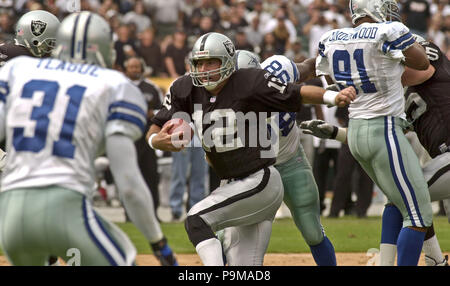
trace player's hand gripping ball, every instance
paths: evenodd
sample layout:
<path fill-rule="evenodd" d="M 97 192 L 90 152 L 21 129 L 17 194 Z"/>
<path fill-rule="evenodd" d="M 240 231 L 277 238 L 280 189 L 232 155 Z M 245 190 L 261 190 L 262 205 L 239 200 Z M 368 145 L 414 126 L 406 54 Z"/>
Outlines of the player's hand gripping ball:
<path fill-rule="evenodd" d="M 173 118 L 165 123 L 163 127 L 163 128 L 167 125 L 171 124 L 173 125 L 167 132 L 172 136 L 171 140 L 174 147 L 179 148 L 185 147 L 192 140 L 194 132 L 190 125 L 187 122 L 180 118 Z"/>

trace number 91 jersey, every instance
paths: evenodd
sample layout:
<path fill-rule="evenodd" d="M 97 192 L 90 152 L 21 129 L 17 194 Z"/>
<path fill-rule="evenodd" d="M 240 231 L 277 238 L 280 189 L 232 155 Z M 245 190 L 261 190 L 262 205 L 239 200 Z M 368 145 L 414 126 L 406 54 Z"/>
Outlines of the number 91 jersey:
<path fill-rule="evenodd" d="M 56 185 L 78 191 L 89 196 L 95 185 L 94 158 L 104 150 L 105 137 L 118 132 L 135 140 L 142 136 L 146 123 L 146 103 L 140 91 L 126 78 L 118 72 L 93 65 L 70 63 L 51 58 L 39 59 L 28 57 L 19 57 L 9 61 L 0 71 L 0 133 L 3 140 L 6 131 L 6 148 L 8 158 L 2 177 L 2 191 L 21 188 Z"/>
<path fill-rule="evenodd" d="M 357 92 L 357 98 L 349 105 L 349 117 L 367 119 L 382 116 L 392 116 L 405 118 L 403 88 L 401 82 L 401 78 L 404 68 L 401 62 L 404 58 L 403 51 L 410 47 L 415 41 L 408 28 L 400 22 L 385 22 L 381 23 L 364 23 L 354 28 L 347 28 L 332 30 L 323 35 L 319 43 L 319 55 L 316 60 L 316 75 L 330 75 L 340 88 L 354 86 Z"/>

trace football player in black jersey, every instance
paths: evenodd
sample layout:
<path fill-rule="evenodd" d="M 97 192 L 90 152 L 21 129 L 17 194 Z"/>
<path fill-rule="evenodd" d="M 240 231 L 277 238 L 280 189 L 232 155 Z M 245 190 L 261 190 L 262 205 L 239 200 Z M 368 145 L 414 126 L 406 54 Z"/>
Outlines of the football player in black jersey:
<path fill-rule="evenodd" d="M 0 45 L 0 66 L 4 66 L 5 62 L 15 57 L 22 55 L 41 58 L 49 56 L 51 51 L 55 47 L 56 33 L 59 26 L 60 22 L 56 16 L 44 10 L 34 10 L 23 15 L 17 22 L 16 26 L 14 43 L 4 43 Z"/>
<path fill-rule="evenodd" d="M 273 166 L 275 159 L 271 143 L 267 144 L 268 131 L 266 121 L 270 112 L 285 111 L 299 111 L 302 102 L 307 103 L 345 106 L 355 98 L 355 90 L 351 87 L 339 92 L 326 91 L 318 87 L 283 83 L 266 71 L 257 69 L 235 69 L 235 46 L 228 37 L 218 33 L 209 33 L 201 36 L 196 42 L 190 55 L 191 73 L 180 77 L 172 83 L 161 110 L 153 118 L 147 137 L 150 147 L 167 151 L 180 151 L 184 146 L 175 147 L 172 140 L 176 141 L 182 132 L 167 133 L 173 125 L 162 126 L 172 118 L 182 118 L 187 121 L 192 120 L 200 138 L 208 159 L 216 173 L 226 182 L 201 201 L 191 208 L 185 222 L 186 231 L 204 265 L 223 265 L 221 244 L 215 236 L 214 232 L 227 227 L 240 227 L 239 233 L 245 233 L 239 240 L 242 256 L 239 265 L 262 265 L 264 256 L 270 237 L 272 221 L 283 199 L 283 189 L 280 175 Z"/>
<path fill-rule="evenodd" d="M 415 35 L 416 41 L 424 47 L 430 62 L 428 69 L 423 71 L 416 70 L 406 67 L 402 77 L 402 84 L 408 87 L 405 93 L 406 99 L 405 109 L 407 117 L 417 135 L 419 141 L 432 159 L 423 165 L 423 172 L 428 184 L 431 201 L 445 200 L 448 206 L 450 199 L 450 190 L 448 186 L 450 182 L 450 126 L 447 122 L 450 122 L 450 61 L 435 44 L 425 40 L 419 36 Z M 391 243 L 383 243 L 383 236 L 397 237 L 396 230 L 400 231 L 401 223 L 402 217 L 398 209 L 392 209 L 389 219 L 383 220 L 383 226 L 387 226 L 390 231 L 383 228 L 382 235 L 382 245 L 380 249 L 380 259 L 382 265 L 387 266 L 394 264 L 396 252 L 396 245 Z M 448 266 L 448 256 L 444 258 L 432 225 L 427 231 L 423 246 L 426 265 L 433 266 Z M 315 120 L 302 123 L 302 128 L 309 129 L 308 133 L 319 137 L 336 139 L 342 142 L 346 143 L 346 130 Z M 448 217 L 450 215 L 446 209 Z"/>

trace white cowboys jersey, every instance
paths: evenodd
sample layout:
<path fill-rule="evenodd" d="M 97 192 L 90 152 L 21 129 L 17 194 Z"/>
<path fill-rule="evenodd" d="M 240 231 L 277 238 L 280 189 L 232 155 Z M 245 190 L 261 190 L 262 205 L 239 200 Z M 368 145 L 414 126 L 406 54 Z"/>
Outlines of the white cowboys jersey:
<path fill-rule="evenodd" d="M 382 23 L 365 23 L 357 27 L 332 30 L 323 35 L 319 44 L 319 55 L 316 61 L 316 75 L 330 75 L 340 88 L 354 86 L 357 90 L 357 98 L 349 105 L 349 118 L 372 118 L 382 116 L 392 116 L 405 118 L 403 88 L 401 82 L 401 78 L 404 68 L 401 62 L 404 58 L 403 51 L 411 46 L 415 41 L 408 28 L 400 22 L 386 22 Z"/>
<path fill-rule="evenodd" d="M 115 133 L 121 133 L 135 140 L 142 136 L 145 127 L 147 105 L 139 89 L 119 72 L 92 65 L 70 63 L 51 58 L 41 59 L 26 57 L 19 57 L 9 61 L 0 71 L 0 128 L 2 140 L 6 132 L 6 149 L 8 156 L 2 179 L 2 191 L 20 188 L 49 186 L 54 185 L 76 190 L 90 197 L 95 183 L 94 158 L 104 150 L 105 137 Z"/>
<path fill-rule="evenodd" d="M 278 139 L 278 147 L 274 150 L 278 150 L 276 164 L 277 165 L 287 161 L 296 154 L 300 143 L 300 131 L 296 123 L 296 112 L 280 112 L 278 118 L 274 116 L 270 117 L 271 127 L 275 134 L 272 134 L 272 138 Z M 294 83 L 298 81 L 300 75 L 295 63 L 288 58 L 282 55 L 275 55 L 266 59 L 261 65 L 262 68 L 274 75 L 284 83 L 288 83 L 289 82 Z"/>

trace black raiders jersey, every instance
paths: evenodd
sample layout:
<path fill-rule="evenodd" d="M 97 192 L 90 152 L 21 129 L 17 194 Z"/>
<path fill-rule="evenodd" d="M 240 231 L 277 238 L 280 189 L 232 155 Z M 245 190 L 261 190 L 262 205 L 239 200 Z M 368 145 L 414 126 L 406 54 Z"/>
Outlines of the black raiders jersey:
<path fill-rule="evenodd" d="M 0 67 L 2 66 L 8 61 L 13 58 L 24 55 L 27 56 L 33 57 L 33 56 L 26 47 L 20 46 L 21 45 L 16 45 L 13 43 L 4 43 L 0 45 Z"/>
<path fill-rule="evenodd" d="M 185 75 L 177 79 L 171 86 L 163 104 L 163 108 L 152 119 L 152 123 L 162 127 L 164 123 L 173 118 L 181 118 L 193 122 L 207 156 L 220 179 L 243 178 L 263 168 L 274 164 L 276 160 L 274 153 L 270 153 L 271 145 L 268 136 L 267 119 L 271 112 L 279 112 L 283 111 L 298 112 L 301 106 L 300 85 L 284 84 L 266 71 L 257 69 L 240 69 L 232 74 L 225 85 L 217 96 L 212 96 L 205 88 L 194 86 L 190 75 Z M 187 114 L 188 118 L 180 117 L 181 112 Z"/>
<path fill-rule="evenodd" d="M 433 158 L 447 151 L 447 146 L 450 146 L 450 62 L 447 58 L 435 44 L 428 42 L 419 43 L 424 47 L 431 64 L 435 67 L 435 72 L 432 77 L 420 85 L 409 87 L 406 92 L 406 112 L 408 120 L 413 123 L 414 129 L 418 136 L 419 140 L 428 153 Z"/>

